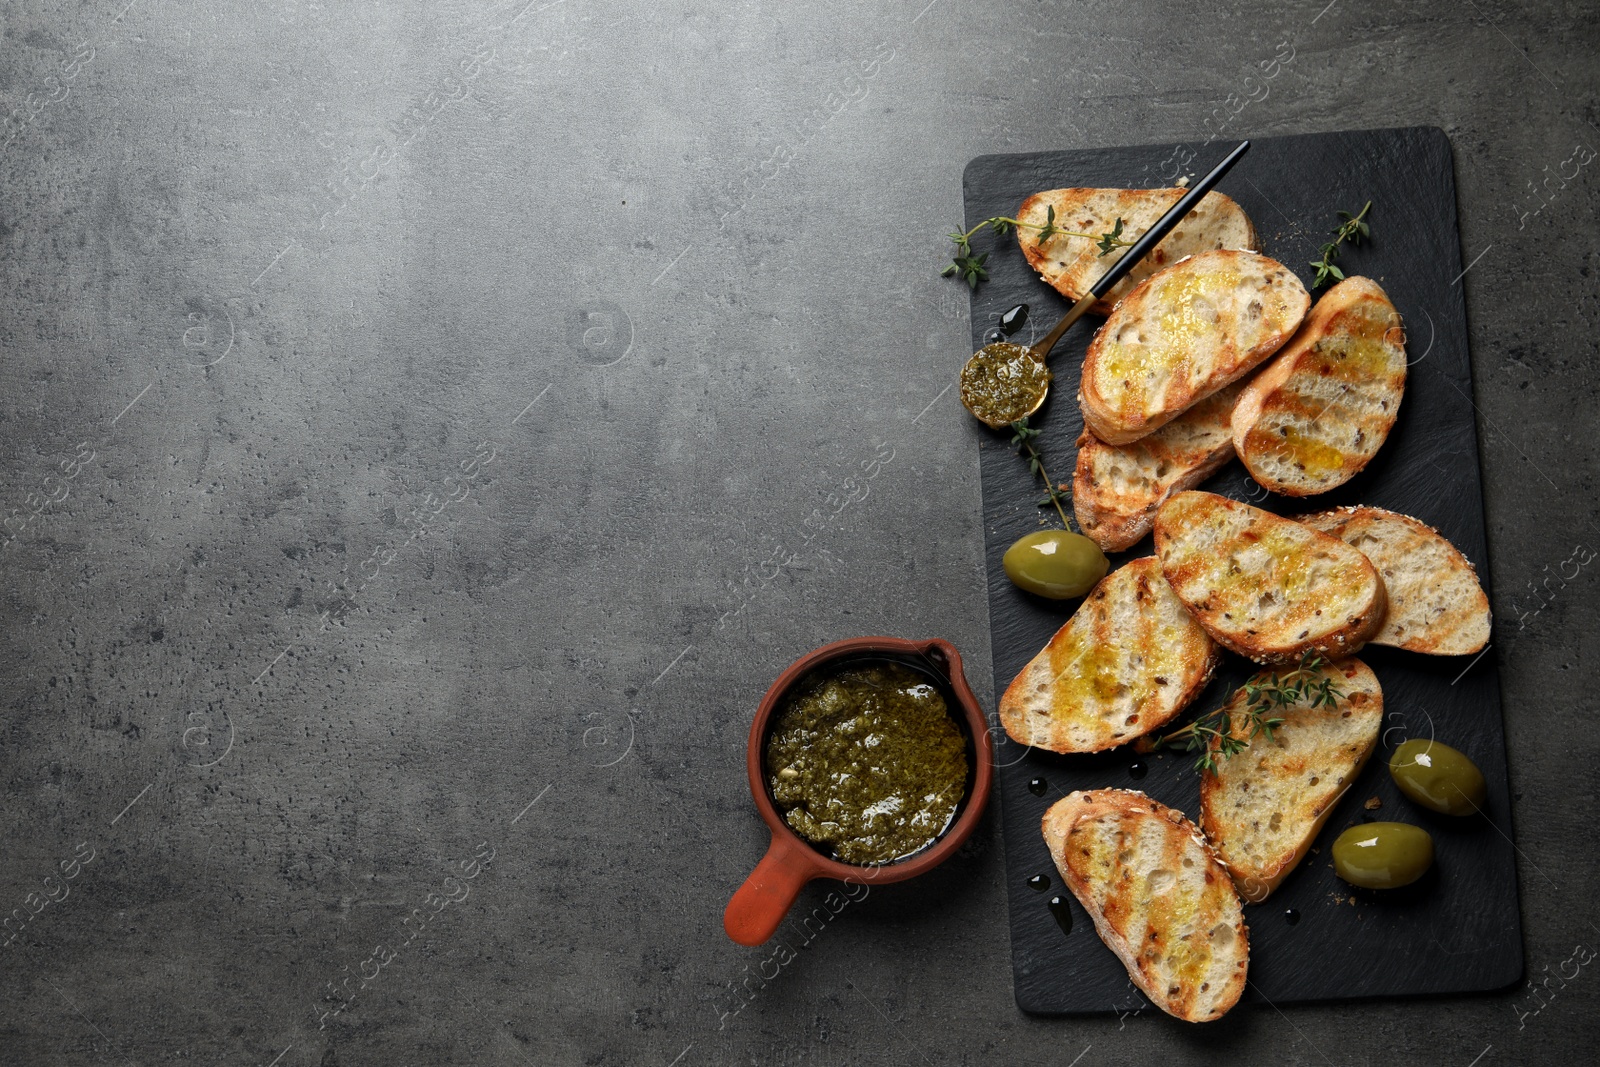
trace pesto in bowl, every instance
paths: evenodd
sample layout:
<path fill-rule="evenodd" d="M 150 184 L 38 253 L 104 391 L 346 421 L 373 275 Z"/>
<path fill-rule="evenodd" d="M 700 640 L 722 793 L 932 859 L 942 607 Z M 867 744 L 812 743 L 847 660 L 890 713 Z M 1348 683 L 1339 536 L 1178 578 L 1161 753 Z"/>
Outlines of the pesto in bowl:
<path fill-rule="evenodd" d="M 904 665 L 889 661 L 856 661 L 807 677 L 788 694 L 774 719 L 764 750 L 767 785 L 787 824 L 816 848 L 841 862 L 864 866 L 892 863 L 925 849 L 951 825 L 965 797 L 971 767 L 965 737 L 939 688 L 927 677 Z"/>

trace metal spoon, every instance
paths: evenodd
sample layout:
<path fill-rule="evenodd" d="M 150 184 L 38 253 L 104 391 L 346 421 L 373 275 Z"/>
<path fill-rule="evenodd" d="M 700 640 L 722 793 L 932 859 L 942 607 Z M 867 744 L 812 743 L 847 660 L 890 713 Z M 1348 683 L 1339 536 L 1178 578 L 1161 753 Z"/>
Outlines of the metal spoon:
<path fill-rule="evenodd" d="M 1044 403 L 1052 376 L 1045 363 L 1052 349 L 1069 328 L 1146 256 L 1199 202 L 1250 148 L 1248 139 L 1237 146 L 1136 241 L 1085 294 L 1041 341 L 1031 347 L 1000 341 L 981 348 L 965 364 L 960 375 L 961 401 L 975 417 L 996 430 L 1036 412 Z"/>

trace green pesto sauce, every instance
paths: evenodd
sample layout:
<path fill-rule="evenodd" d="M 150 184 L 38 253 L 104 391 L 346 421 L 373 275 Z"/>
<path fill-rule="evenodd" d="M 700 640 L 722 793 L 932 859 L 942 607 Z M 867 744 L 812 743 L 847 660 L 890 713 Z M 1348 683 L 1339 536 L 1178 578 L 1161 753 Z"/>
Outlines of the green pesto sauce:
<path fill-rule="evenodd" d="M 1024 417 L 1038 405 L 1052 380 L 1052 372 L 1025 347 L 1010 342 L 998 342 L 987 345 L 976 353 L 963 368 L 960 377 L 960 396 L 964 405 L 981 420 L 992 426 L 999 427 Z"/>
<path fill-rule="evenodd" d="M 938 689 L 912 669 L 889 662 L 853 666 L 802 684 L 779 711 L 765 751 L 769 787 L 788 824 L 803 837 L 842 862 L 863 865 L 886 863 L 921 850 L 948 827 L 964 794 L 969 769 L 964 738 Z"/>

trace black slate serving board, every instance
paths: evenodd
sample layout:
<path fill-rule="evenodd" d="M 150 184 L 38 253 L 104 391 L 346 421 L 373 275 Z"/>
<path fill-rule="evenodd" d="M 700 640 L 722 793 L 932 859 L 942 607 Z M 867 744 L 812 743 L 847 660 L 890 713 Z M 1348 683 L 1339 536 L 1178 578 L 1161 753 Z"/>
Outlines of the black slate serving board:
<path fill-rule="evenodd" d="M 1373 647 L 1361 654 L 1382 681 L 1386 732 L 1366 769 L 1339 803 L 1307 859 L 1268 901 L 1245 908 L 1252 946 L 1247 999 L 1278 1004 L 1329 999 L 1468 992 L 1502 988 L 1520 979 L 1523 962 L 1498 678 L 1492 650 L 1481 657 L 1429 657 Z M 1304 502 L 1269 495 L 1235 461 L 1201 487 L 1287 515 L 1360 502 L 1415 516 L 1441 531 L 1486 573 L 1486 550 L 1450 144 L 1438 128 L 1409 128 L 1260 139 L 1220 186 L 1255 220 L 1266 253 L 1294 268 L 1309 288 L 1314 260 L 1342 210 L 1373 200 L 1370 243 L 1342 252 L 1342 269 L 1378 279 L 1405 318 L 1411 367 L 1397 427 L 1370 466 L 1344 487 Z M 1130 748 L 1092 756 L 1057 756 L 1001 739 L 998 751 L 1016 999 L 1023 1011 L 1046 1014 L 1133 1013 L 1149 1006 L 1057 876 L 1038 829 L 1043 811 L 1071 790 L 1108 787 L 1137 788 L 1191 816 L 1198 814 L 1198 776 L 1183 753 L 1140 756 Z M 1019 536 L 1059 520 L 1034 505 L 1043 492 L 1003 436 L 972 422 L 980 448 L 996 695 L 1079 604 L 1037 599 L 1012 587 L 1001 569 L 1002 552 Z M 972 160 L 963 175 L 967 223 L 1014 213 L 1024 198 L 1039 190 L 1070 186 L 1157 187 L 1209 169 L 1233 141 L 987 156 Z M 1375 818 L 1418 823 L 1435 836 L 1436 868 L 1418 885 L 1386 894 L 1352 889 L 1333 875 L 1328 847 L 1342 829 Z M 1388 755 L 1405 738 L 1430 736 L 1464 751 L 1481 766 L 1490 787 L 1484 818 L 1455 819 L 1425 811 L 1399 794 L 1386 770 Z M 1030 304 L 1030 321 L 1013 339 L 1029 344 L 1069 307 L 1029 269 L 1014 240 L 983 234 L 973 244 L 988 255 L 989 278 L 971 298 L 974 349 L 1012 304 Z M 1081 360 L 1098 319 L 1070 331 L 1050 361 L 1057 378 L 1047 405 L 1034 419 L 1046 465 L 1057 481 L 1070 481 L 1081 419 L 1074 397 Z M 1244 661 L 1232 656 L 1193 710 L 1213 708 L 1249 674 Z M 1065 934 L 1047 904 L 1060 894 L 1073 921 Z M 1148 539 L 1111 559 L 1113 568 L 1154 550 Z M 1027 883 L 1041 873 L 1051 884 L 1041 893 Z"/>

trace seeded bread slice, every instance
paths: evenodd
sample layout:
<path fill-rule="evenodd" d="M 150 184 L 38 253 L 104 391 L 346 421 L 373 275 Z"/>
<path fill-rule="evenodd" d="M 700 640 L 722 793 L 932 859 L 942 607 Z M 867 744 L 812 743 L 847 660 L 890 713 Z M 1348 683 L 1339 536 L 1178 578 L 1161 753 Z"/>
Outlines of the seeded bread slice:
<path fill-rule="evenodd" d="M 1382 288 L 1369 278 L 1351 277 L 1335 285 L 1317 303 L 1297 333 L 1242 393 L 1231 417 L 1235 449 L 1254 478 L 1268 489 L 1298 498 L 1325 492 L 1349 480 L 1372 460 L 1394 425 L 1404 392 L 1407 362 L 1401 318 Z"/>
<path fill-rule="evenodd" d="M 1312 708 L 1306 700 L 1272 714 L 1283 719 L 1270 737 L 1261 732 L 1251 739 L 1245 711 L 1246 695 L 1242 689 L 1229 701 L 1231 736 L 1249 741 L 1249 747 L 1229 757 L 1219 755 L 1220 738 L 1210 742 L 1217 769 L 1202 776 L 1200 825 L 1229 870 L 1242 898 L 1249 903 L 1263 902 L 1301 862 L 1338 801 L 1362 769 L 1376 745 L 1383 716 L 1383 693 L 1374 672 L 1358 659 L 1348 658 L 1320 668 L 1318 675 L 1332 678 L 1340 694 L 1335 704 Z M 1268 681 L 1267 673 L 1252 678 L 1254 684 Z"/>
<path fill-rule="evenodd" d="M 1059 229 L 1087 234 L 1110 233 L 1119 217 L 1123 222 L 1122 239 L 1133 240 L 1155 223 L 1188 191 L 1181 188 L 1144 189 L 1072 188 L 1043 191 L 1030 197 L 1019 207 L 1017 236 L 1024 256 L 1045 282 L 1076 303 L 1127 251 L 1122 247 L 1102 256 L 1095 239 L 1057 234 L 1040 243 L 1038 227 L 1046 225 L 1049 207 L 1055 208 L 1055 224 Z M 1104 316 L 1139 282 L 1164 267 L 1196 252 L 1220 249 L 1260 249 L 1258 237 L 1251 220 L 1233 199 L 1214 191 L 1207 194 L 1184 219 L 1092 309 Z"/>
<path fill-rule="evenodd" d="M 1386 605 L 1385 585 L 1368 558 L 1338 539 L 1243 503 L 1205 492 L 1189 491 L 1172 496 L 1158 511 L 1154 531 L 1162 572 L 1176 595 L 1215 640 L 1243 656 L 1265 664 L 1296 663 L 1307 650 L 1335 659 L 1355 652 L 1382 627 Z"/>
<path fill-rule="evenodd" d="M 1303 284 L 1287 267 L 1268 257 L 1249 252 L 1223 250 L 1195 254 L 1147 278 L 1116 307 L 1091 342 L 1083 364 L 1079 398 L 1087 429 L 1104 442 L 1123 445 L 1151 433 L 1203 399 L 1237 380 L 1277 351 L 1297 331 L 1311 302 Z"/>
<path fill-rule="evenodd" d="M 1490 605 L 1471 562 L 1436 530 L 1411 517 L 1378 508 L 1361 506 L 1303 516 L 1299 522 L 1336 537 L 1362 552 L 1381 574 L 1388 594 L 1388 611 L 1384 624 L 1370 640 L 1374 644 L 1394 646 L 1416 652 L 1440 655 L 1462 655 L 1480 652 L 1489 640 L 1491 625 Z"/>
<path fill-rule="evenodd" d="M 1009 737 L 1020 743 L 1060 753 L 1093 752 L 1115 747 L 1167 724 L 1202 691 L 1221 658 L 1217 646 L 1172 593 L 1154 556 L 1133 560 L 1101 580 L 1049 642 L 1018 674 L 1000 699 L 999 718 Z"/>
<path fill-rule="evenodd" d="M 1071 794 L 1052 806 L 1042 819 L 1042 833 L 1062 880 L 1092 918 L 1099 936 L 1123 962 L 1133 983 L 1162 1010 L 1186 1022 L 1217 1020 L 1236 1003 L 1246 984 L 1249 955 L 1248 932 L 1233 881 L 1199 831 L 1183 814 L 1132 790 L 1105 789 Z"/>
<path fill-rule="evenodd" d="M 1077 441 L 1078 454 L 1071 494 L 1077 520 L 1084 533 L 1107 551 L 1121 551 L 1136 543 L 1150 531 L 1158 507 L 1172 494 L 1198 485 L 1234 457 L 1230 412 L 1243 385 L 1241 381 L 1207 397 L 1160 429 L 1128 445 L 1108 445 L 1085 430 Z"/>

